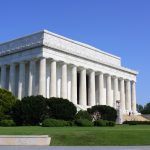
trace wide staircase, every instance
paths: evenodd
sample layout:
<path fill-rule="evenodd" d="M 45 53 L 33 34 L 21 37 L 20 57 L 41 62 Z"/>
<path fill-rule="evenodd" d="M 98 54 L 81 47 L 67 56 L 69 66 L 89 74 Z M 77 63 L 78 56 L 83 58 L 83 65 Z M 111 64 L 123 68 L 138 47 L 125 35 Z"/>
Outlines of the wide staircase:
<path fill-rule="evenodd" d="M 131 116 L 127 115 L 123 115 L 123 121 L 150 121 L 150 119 L 149 119 L 142 115 L 129 115 Z"/>

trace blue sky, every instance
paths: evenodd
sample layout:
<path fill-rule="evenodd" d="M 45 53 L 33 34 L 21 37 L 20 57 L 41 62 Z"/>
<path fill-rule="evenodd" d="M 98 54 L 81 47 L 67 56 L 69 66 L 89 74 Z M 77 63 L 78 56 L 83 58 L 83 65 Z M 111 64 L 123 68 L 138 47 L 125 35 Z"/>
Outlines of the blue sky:
<path fill-rule="evenodd" d="M 129 68 L 139 71 L 139 74 L 137 78 L 137 102 L 141 104 L 145 104 L 150 101 L 150 8 L 150 0 L 0 0 L 0 42 L 2 42 L 44 29 L 48 29 L 48 30 L 75 40 L 77 40 L 89 44 L 107 52 L 114 54 L 122 58 L 122 65 Z"/>

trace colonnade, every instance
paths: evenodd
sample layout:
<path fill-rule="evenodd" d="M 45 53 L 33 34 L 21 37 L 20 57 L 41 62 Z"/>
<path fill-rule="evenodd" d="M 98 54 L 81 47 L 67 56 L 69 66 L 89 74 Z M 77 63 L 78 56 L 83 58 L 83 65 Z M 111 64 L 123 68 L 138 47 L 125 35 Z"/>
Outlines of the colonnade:
<path fill-rule="evenodd" d="M 0 74 L 0 87 L 7 89 L 16 95 L 20 99 L 25 96 L 36 95 L 38 94 L 47 97 L 47 77 L 46 73 L 47 69 L 50 73 L 49 92 L 49 97 L 57 97 L 57 89 L 58 91 L 57 82 L 57 65 L 60 64 L 61 66 L 61 78 L 60 97 L 64 98 L 68 98 L 68 81 L 67 77 L 68 71 L 68 65 L 71 69 L 71 97 L 68 99 L 75 104 L 78 104 L 84 106 L 92 106 L 96 104 L 104 105 L 108 105 L 116 108 L 116 100 L 120 100 L 121 108 L 124 113 L 128 111 L 136 112 L 136 85 L 135 81 L 130 81 L 129 79 L 125 79 L 109 74 L 105 74 L 102 70 L 101 72 L 97 72 L 93 70 L 64 63 L 53 60 L 50 61 L 49 65 L 47 65 L 47 58 L 42 58 L 40 59 L 21 62 L 9 64 L 1 65 L 0 68 L 1 73 Z M 26 65 L 28 62 L 28 74 Z M 104 87 L 107 90 L 104 93 Z M 77 84 L 78 79 L 79 81 L 79 85 Z M 103 81 L 105 77 L 106 82 Z M 79 79 L 77 75 L 79 73 Z M 86 79 L 88 75 L 88 80 Z M 118 95 L 119 92 L 119 97 Z"/>

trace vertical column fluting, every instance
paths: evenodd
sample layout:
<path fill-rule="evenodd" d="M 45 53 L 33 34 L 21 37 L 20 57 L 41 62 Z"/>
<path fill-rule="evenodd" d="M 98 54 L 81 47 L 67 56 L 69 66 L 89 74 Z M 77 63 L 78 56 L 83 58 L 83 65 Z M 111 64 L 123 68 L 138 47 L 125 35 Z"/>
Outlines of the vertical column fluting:
<path fill-rule="evenodd" d="M 57 78 L 56 69 L 56 61 L 52 61 L 51 64 L 51 70 L 50 74 L 51 78 L 49 79 L 51 79 L 50 84 L 50 97 L 56 97 L 56 86 L 57 88 L 56 83 L 56 76 Z"/>
<path fill-rule="evenodd" d="M 88 88 L 88 105 L 90 106 L 94 106 L 96 102 L 95 99 L 95 72 L 93 71 L 92 70 L 89 74 Z"/>
<path fill-rule="evenodd" d="M 62 66 L 62 77 L 61 90 L 61 97 L 67 99 L 67 89 L 68 91 L 67 86 L 67 64 L 63 63 Z"/>
<path fill-rule="evenodd" d="M 109 75 L 105 76 L 107 77 L 106 80 L 106 85 L 107 83 L 106 87 L 107 86 L 106 99 L 107 105 L 112 106 L 111 92 L 111 76 Z"/>
<path fill-rule="evenodd" d="M 76 66 L 72 66 L 72 68 L 71 72 L 72 70 L 71 74 L 72 72 L 71 83 L 71 101 L 75 104 L 77 104 L 77 67 Z"/>
<path fill-rule="evenodd" d="M 9 91 L 11 91 L 14 95 L 15 93 L 15 77 L 16 69 L 16 65 L 14 63 L 10 65 L 9 79 Z"/>
<path fill-rule="evenodd" d="M 132 90 L 131 88 L 132 94 L 131 93 L 132 96 L 131 105 L 133 113 L 136 114 L 137 113 L 136 108 L 136 85 L 135 81 L 133 81 L 131 82 L 131 86 Z"/>
<path fill-rule="evenodd" d="M 103 90 L 104 86 L 104 79 L 102 71 L 98 76 L 98 90 L 100 91 L 98 91 L 99 105 L 106 105 L 106 102 L 104 100 L 104 96 L 103 98 L 104 94 Z"/>
<path fill-rule="evenodd" d="M 80 77 L 79 92 L 79 104 L 85 106 L 87 105 L 87 101 L 86 103 L 87 98 L 86 93 L 87 95 L 86 90 L 87 92 L 86 85 L 86 69 L 83 68 L 80 73 Z"/>
<path fill-rule="evenodd" d="M 41 58 L 40 60 L 39 75 L 39 95 L 44 95 L 42 96 L 46 97 L 46 58 Z"/>
<path fill-rule="evenodd" d="M 118 90 L 118 79 L 115 75 L 114 80 L 114 84 L 113 97 L 113 107 L 116 108 L 116 102 L 118 99 L 117 100 L 118 96 L 117 98 Z"/>
<path fill-rule="evenodd" d="M 125 113 L 125 96 L 124 83 L 124 79 L 121 78 L 120 81 L 120 95 L 121 107 L 122 113 Z"/>
<path fill-rule="evenodd" d="M 1 88 L 6 88 L 6 65 L 2 65 L 1 68 Z"/>
<path fill-rule="evenodd" d="M 129 113 L 131 110 L 131 84 L 129 80 L 126 80 L 126 109 Z"/>
<path fill-rule="evenodd" d="M 25 62 L 21 62 L 19 65 L 19 77 L 18 90 L 18 98 L 21 100 L 25 95 Z"/>
<path fill-rule="evenodd" d="M 34 95 L 35 95 L 35 86 L 36 82 L 35 84 L 35 78 L 36 64 L 35 60 L 31 60 L 29 64 L 29 83 L 28 94 L 29 96 Z"/>

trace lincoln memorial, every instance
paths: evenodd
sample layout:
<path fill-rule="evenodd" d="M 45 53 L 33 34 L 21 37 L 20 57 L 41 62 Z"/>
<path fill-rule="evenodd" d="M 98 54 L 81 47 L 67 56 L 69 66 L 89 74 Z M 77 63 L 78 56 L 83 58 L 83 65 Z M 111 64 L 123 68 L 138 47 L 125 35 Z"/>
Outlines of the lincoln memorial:
<path fill-rule="evenodd" d="M 3 43 L 0 44 L 0 87 L 11 91 L 14 95 L 20 99 L 26 96 L 37 95 L 42 95 L 45 97 L 61 97 L 67 99 L 72 102 L 78 107 L 84 110 L 89 107 L 95 105 L 107 105 L 116 108 L 116 101 L 120 101 L 120 108 L 124 114 L 131 112 L 136 113 L 136 78 L 137 72 L 128 68 L 122 67 L 120 58 L 83 43 L 72 40 L 56 34 L 50 32 L 45 30 L 39 32 Z"/>

